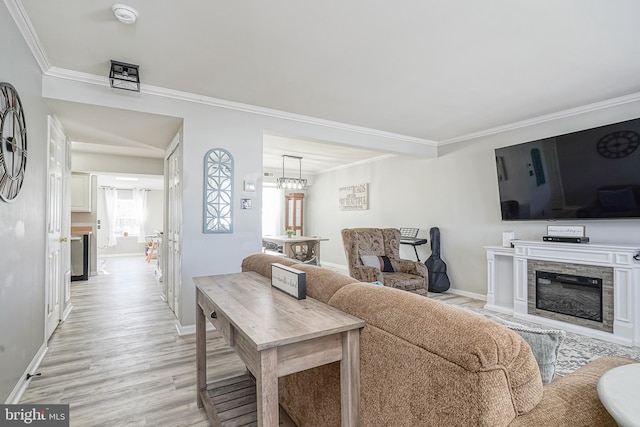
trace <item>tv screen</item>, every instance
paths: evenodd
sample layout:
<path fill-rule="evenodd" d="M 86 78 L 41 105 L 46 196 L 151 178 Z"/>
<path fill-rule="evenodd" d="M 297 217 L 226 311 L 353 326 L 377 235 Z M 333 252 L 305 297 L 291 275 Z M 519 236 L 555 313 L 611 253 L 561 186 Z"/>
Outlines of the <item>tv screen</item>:
<path fill-rule="evenodd" d="M 497 149 L 495 152 L 502 220 L 535 220 L 589 218 L 640 218 L 640 119 L 636 119 Z"/>

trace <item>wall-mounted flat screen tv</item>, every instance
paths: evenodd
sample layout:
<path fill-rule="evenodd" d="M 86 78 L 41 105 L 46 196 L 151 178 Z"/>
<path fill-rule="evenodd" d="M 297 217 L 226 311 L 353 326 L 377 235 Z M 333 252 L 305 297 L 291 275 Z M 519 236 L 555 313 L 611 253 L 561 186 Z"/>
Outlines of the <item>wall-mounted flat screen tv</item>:
<path fill-rule="evenodd" d="M 618 123 L 496 149 L 495 152 L 502 220 L 534 220 L 630 218 L 640 218 L 640 118 Z"/>

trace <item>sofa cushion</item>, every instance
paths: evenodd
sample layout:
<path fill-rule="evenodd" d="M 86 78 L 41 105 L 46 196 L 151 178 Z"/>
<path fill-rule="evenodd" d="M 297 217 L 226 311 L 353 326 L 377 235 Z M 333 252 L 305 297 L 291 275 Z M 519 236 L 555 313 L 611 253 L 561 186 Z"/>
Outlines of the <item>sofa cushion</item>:
<path fill-rule="evenodd" d="M 334 293 L 347 284 L 359 283 L 359 281 L 349 276 L 328 269 L 313 265 L 303 264 L 297 264 L 294 268 L 306 272 L 306 294 L 310 297 L 322 302 L 327 303 Z"/>
<path fill-rule="evenodd" d="M 425 288 L 425 278 L 423 277 L 405 273 L 397 272 L 392 273 L 383 273 L 384 285 L 390 287 L 403 290 L 412 291 Z"/>
<path fill-rule="evenodd" d="M 298 266 L 300 262 L 285 257 L 260 253 L 251 255 L 243 259 L 241 266 L 242 271 L 254 271 L 268 278 L 271 278 L 271 263 L 279 263 L 288 266 Z"/>
<path fill-rule="evenodd" d="M 366 266 L 373 267 L 378 269 L 383 272 L 396 272 L 392 264 L 391 259 L 387 256 L 365 255 L 360 256 L 362 263 Z"/>
<path fill-rule="evenodd" d="M 488 315 L 488 318 L 506 326 L 520 335 L 530 346 L 538 364 L 543 384 L 548 384 L 554 379 L 559 349 L 565 338 L 566 332 L 562 330 L 548 330 L 526 326 L 505 320 L 496 316 Z"/>
<path fill-rule="evenodd" d="M 598 399 L 597 384 L 600 377 L 607 371 L 613 368 L 631 363 L 635 363 L 639 361 L 623 357 L 603 357 L 592 361 L 566 376 L 558 378 L 545 387 L 544 395 L 542 400 L 535 410 L 514 419 L 508 426 L 513 427 L 550 426 L 616 426 L 617 424 Z"/>
<path fill-rule="evenodd" d="M 329 299 L 329 304 L 366 322 L 365 329 L 374 328 L 398 340 L 415 346 L 429 354 L 431 367 L 424 367 L 433 370 L 455 368 L 463 378 L 475 377 L 477 382 L 476 392 L 480 392 L 489 382 L 497 384 L 495 392 L 502 402 L 510 407 L 514 415 L 525 413 L 532 409 L 542 398 L 542 385 L 539 370 L 530 348 L 520 335 L 497 323 L 473 314 L 466 310 L 414 294 L 387 287 L 370 286 L 358 283 L 342 287 Z M 481 382 L 479 378 L 492 378 Z"/>
<path fill-rule="evenodd" d="M 283 257 L 264 254 L 256 254 L 246 257 L 242 262 L 242 271 L 253 271 L 271 279 L 271 263 L 279 263 L 287 266 L 291 266 L 306 273 L 306 295 L 320 301 L 326 303 L 337 290 L 347 284 L 358 283 L 359 281 L 349 276 L 344 275 L 340 273 L 314 265 L 302 263 L 296 260 Z"/>

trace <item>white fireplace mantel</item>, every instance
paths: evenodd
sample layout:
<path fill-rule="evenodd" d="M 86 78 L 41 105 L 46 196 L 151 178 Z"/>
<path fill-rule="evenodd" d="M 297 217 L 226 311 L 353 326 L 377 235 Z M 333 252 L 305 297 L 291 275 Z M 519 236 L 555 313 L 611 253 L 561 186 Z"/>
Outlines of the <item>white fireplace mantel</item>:
<path fill-rule="evenodd" d="M 513 240 L 514 249 L 496 246 L 486 246 L 487 260 L 487 309 L 510 314 L 515 317 L 609 341 L 631 346 L 640 346 L 640 262 L 633 258 L 640 253 L 640 245 L 634 245 L 595 243 L 582 244 Z M 528 260 L 536 260 L 609 267 L 614 270 L 614 316 L 613 333 L 604 332 L 556 320 L 528 314 L 528 299 L 527 266 Z"/>

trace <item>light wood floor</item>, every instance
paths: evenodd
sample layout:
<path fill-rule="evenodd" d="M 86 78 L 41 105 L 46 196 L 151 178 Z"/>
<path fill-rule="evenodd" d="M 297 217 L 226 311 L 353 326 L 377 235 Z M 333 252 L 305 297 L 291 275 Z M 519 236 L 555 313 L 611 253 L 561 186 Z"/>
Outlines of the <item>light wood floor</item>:
<path fill-rule="evenodd" d="M 161 288 L 153 273 L 153 264 L 147 264 L 143 256 L 135 257 L 105 258 L 104 273 L 93 277 L 88 281 L 72 282 L 72 303 L 74 308 L 66 321 L 60 325 L 49 342 L 49 349 L 39 369 L 41 376 L 33 377 L 21 403 L 70 404 L 70 426 L 209 426 L 204 411 L 196 407 L 195 373 L 195 336 L 177 337 L 175 327 L 175 317 L 166 303 L 161 300 Z M 216 331 L 208 332 L 208 382 L 234 375 L 245 370 L 244 366 L 232 350 L 228 348 Z M 485 302 L 450 294 L 430 294 L 430 297 L 454 304 L 481 307 Z"/>
<path fill-rule="evenodd" d="M 168 426 L 209 426 L 204 411 L 196 407 L 195 372 L 195 335 L 183 337 L 176 336 L 175 317 L 166 303 L 161 300 L 161 288 L 153 273 L 153 264 L 147 264 L 142 257 L 106 258 L 105 273 L 86 281 L 72 282 L 72 303 L 74 308 L 66 321 L 60 325 L 49 342 L 49 349 L 39 369 L 41 376 L 33 378 L 21 401 L 23 403 L 70 404 L 70 426 L 118 426 L 129 425 Z M 220 336 L 214 331 L 208 333 L 208 376 L 210 381 L 244 371 L 244 366 Z"/>

